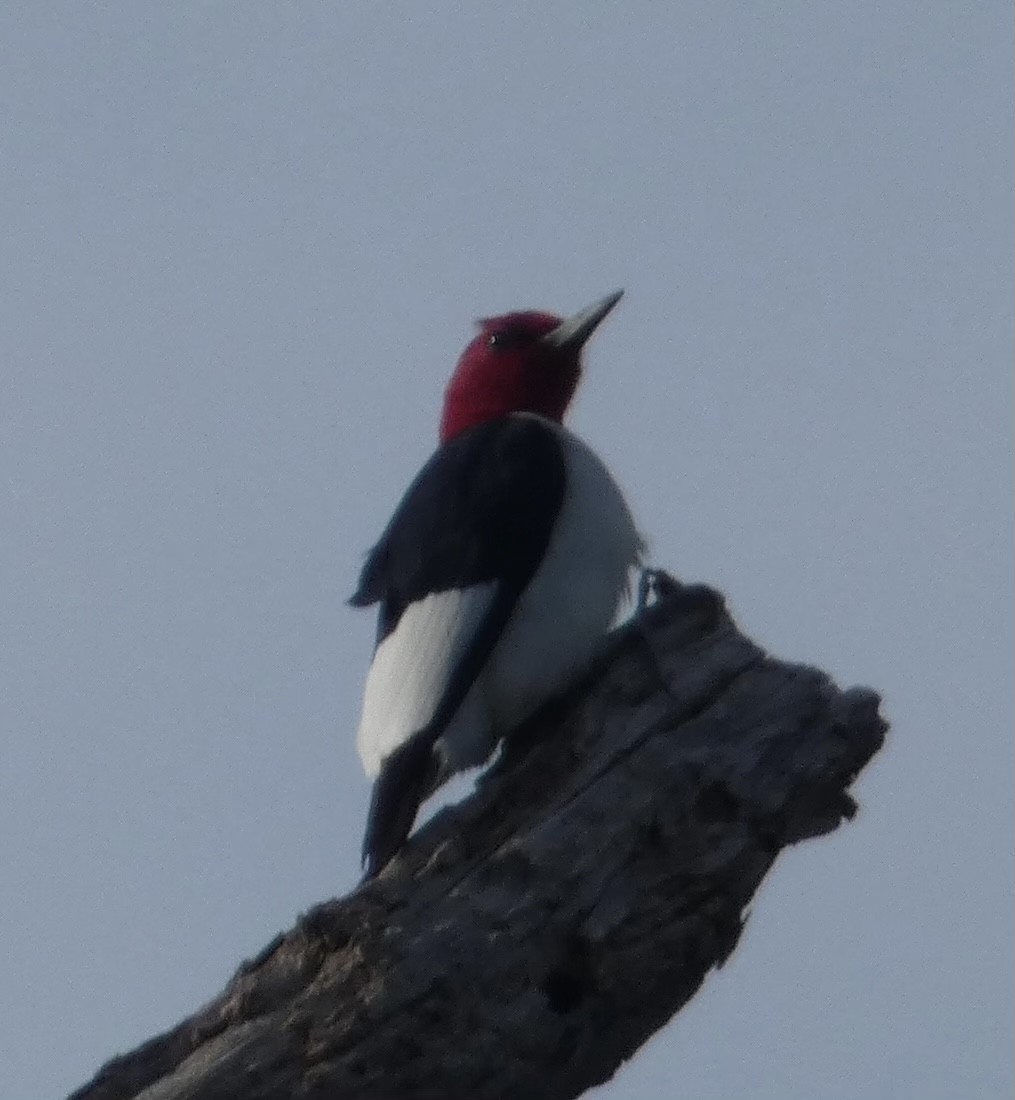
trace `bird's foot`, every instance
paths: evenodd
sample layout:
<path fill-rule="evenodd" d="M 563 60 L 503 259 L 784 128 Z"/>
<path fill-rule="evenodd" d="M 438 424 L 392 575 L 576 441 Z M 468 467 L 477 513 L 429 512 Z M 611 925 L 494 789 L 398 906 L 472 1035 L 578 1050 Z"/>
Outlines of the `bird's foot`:
<path fill-rule="evenodd" d="M 664 569 L 650 567 L 646 567 L 641 572 L 638 583 L 636 613 L 641 614 L 654 604 L 674 595 L 683 588 L 680 582 Z"/>

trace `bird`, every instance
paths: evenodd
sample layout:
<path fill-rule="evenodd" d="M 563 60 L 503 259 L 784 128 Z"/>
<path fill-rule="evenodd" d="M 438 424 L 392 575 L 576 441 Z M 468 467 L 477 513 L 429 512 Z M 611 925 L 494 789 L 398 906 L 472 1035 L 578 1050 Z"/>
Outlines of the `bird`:
<path fill-rule="evenodd" d="M 521 310 L 483 319 L 458 361 L 445 390 L 437 448 L 409 486 L 376 544 L 366 556 L 351 606 L 378 606 L 376 640 L 364 690 L 356 747 L 373 786 L 362 848 L 364 881 L 376 876 L 404 845 L 422 802 L 454 774 L 486 763 L 503 737 L 585 672 L 629 595 L 632 574 L 641 561 L 645 545 L 617 482 L 590 447 L 561 423 L 582 375 L 582 351 L 589 337 L 622 297 L 620 290 L 565 318 L 543 311 Z"/>

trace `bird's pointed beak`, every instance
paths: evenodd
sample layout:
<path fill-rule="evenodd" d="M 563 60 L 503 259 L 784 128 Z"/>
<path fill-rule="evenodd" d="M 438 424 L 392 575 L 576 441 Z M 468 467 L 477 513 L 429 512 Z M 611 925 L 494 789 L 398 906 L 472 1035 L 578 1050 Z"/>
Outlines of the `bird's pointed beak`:
<path fill-rule="evenodd" d="M 558 349 L 580 349 L 600 323 L 614 307 L 623 295 L 623 290 L 619 290 L 567 318 L 542 338 L 542 342 Z"/>

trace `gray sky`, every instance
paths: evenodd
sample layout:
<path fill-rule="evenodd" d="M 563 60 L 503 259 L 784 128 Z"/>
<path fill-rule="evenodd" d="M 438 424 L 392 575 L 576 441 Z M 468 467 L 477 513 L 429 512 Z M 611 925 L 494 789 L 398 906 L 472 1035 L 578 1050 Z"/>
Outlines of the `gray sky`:
<path fill-rule="evenodd" d="M 83 1082 L 105 1058 L 168 1026 L 216 992 L 238 964 L 310 904 L 352 886 L 368 792 L 352 743 L 373 622 L 343 606 L 364 553 L 434 440 L 441 387 L 477 316 L 517 306 L 569 311 L 620 285 L 629 294 L 596 338 L 572 424 L 609 462 L 626 488 L 659 565 L 724 589 L 743 627 L 777 653 L 882 690 L 892 740 L 858 785 L 862 814 L 839 834 L 787 852 L 761 891 L 737 955 L 600 1096 L 828 1100 L 996 1098 L 1011 1094 L 1012 944 L 1011 12 L 998 0 L 836 5 L 795 2 L 371 4 L 31 4 L 15 0 L 0 9 L 0 221 L 5 239 L 0 277 L 0 724 L 0 1098 L 48 1100 Z"/>

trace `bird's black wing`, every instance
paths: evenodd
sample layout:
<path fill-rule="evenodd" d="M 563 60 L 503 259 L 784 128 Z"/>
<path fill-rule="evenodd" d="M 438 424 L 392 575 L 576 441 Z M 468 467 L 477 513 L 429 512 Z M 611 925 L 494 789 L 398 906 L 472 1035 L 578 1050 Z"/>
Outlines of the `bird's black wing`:
<path fill-rule="evenodd" d="M 463 701 L 498 640 L 519 597 L 544 557 L 565 491 L 565 465 L 558 436 L 550 425 L 530 416 L 509 416 L 474 427 L 440 447 L 418 474 L 364 565 L 356 593 L 349 602 L 357 607 L 379 603 L 377 647 L 396 630 L 407 607 L 428 596 L 494 581 L 493 597 L 460 657 L 447 671 L 440 699 L 431 719 L 384 759 L 373 792 L 363 848 L 367 877 L 375 873 L 395 854 L 410 830 L 419 805 L 437 780 L 434 744 Z"/>

